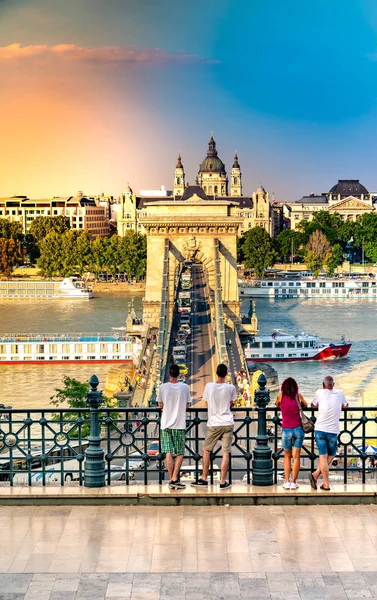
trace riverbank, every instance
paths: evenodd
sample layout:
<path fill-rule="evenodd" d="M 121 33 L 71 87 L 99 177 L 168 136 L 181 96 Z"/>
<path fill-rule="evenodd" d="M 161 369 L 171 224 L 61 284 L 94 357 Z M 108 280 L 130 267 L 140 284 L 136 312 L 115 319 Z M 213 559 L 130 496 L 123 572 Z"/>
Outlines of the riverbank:
<path fill-rule="evenodd" d="M 111 283 L 109 282 L 97 282 L 90 284 L 93 288 L 95 295 L 102 294 L 118 294 L 143 293 L 145 290 L 145 281 L 143 282 L 134 283 L 122 282 Z"/>

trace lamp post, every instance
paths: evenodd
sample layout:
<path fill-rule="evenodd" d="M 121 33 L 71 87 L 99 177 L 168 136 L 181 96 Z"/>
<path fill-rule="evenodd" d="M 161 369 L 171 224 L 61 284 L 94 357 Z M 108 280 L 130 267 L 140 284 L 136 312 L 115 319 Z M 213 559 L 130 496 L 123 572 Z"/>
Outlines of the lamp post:
<path fill-rule="evenodd" d="M 91 389 L 87 394 L 86 399 L 90 409 L 90 434 L 88 438 L 89 443 L 85 453 L 84 484 L 87 487 L 105 487 L 105 470 L 104 451 L 101 447 L 101 443 L 99 419 L 99 409 L 103 401 L 102 392 L 97 390 L 100 381 L 94 374 L 89 381 Z"/>
<path fill-rule="evenodd" d="M 272 451 L 268 444 L 268 439 L 266 423 L 266 408 L 270 401 L 270 397 L 269 390 L 265 389 L 267 380 L 263 372 L 258 378 L 259 390 L 255 391 L 254 397 L 258 415 L 258 427 L 256 439 L 256 444 L 253 451 L 252 470 L 252 484 L 258 486 L 267 486 L 273 484 Z"/>

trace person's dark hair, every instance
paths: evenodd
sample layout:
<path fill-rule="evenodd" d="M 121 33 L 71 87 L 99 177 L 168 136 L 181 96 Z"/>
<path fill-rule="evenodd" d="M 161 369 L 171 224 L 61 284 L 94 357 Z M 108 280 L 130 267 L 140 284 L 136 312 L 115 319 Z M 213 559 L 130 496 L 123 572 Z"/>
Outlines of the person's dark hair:
<path fill-rule="evenodd" d="M 180 372 L 179 367 L 178 365 L 174 363 L 169 368 L 169 374 L 172 378 L 176 378 L 178 377 Z"/>
<path fill-rule="evenodd" d="M 295 379 L 289 377 L 283 381 L 281 388 L 282 396 L 287 396 L 292 399 L 296 399 L 295 398 L 298 392 L 298 385 Z"/>
<path fill-rule="evenodd" d="M 220 364 L 217 366 L 216 373 L 219 378 L 225 378 L 228 372 L 228 369 L 226 365 L 224 364 Z"/>

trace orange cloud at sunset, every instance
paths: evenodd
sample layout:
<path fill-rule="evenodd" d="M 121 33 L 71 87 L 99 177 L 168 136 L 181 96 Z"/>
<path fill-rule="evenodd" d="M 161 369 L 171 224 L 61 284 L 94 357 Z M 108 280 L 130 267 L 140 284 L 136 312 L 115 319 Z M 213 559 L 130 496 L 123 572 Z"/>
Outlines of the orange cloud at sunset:
<path fill-rule="evenodd" d="M 43 45 L 34 45 L 22 46 L 18 42 L 7 46 L 0 46 L 0 61 L 8 61 L 35 58 L 45 58 L 51 57 L 70 61 L 85 62 L 95 64 L 144 64 L 148 65 L 161 64 L 172 62 L 176 63 L 209 62 L 196 55 L 188 54 L 184 52 L 170 53 L 160 49 L 139 48 L 130 46 L 119 46 L 85 47 L 72 44 L 60 44 L 51 46 Z"/>

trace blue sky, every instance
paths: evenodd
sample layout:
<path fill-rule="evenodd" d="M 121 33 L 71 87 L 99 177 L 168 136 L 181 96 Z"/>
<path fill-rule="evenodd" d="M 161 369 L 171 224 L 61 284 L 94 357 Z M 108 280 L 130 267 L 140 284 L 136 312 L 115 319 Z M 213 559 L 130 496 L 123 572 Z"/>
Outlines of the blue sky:
<path fill-rule="evenodd" d="M 30 48 L 30 55 L 7 53 L 2 62 L 1 84 L 5 135 L 10 137 L 6 156 L 7 176 L 0 186 L 0 195 L 23 193 L 36 196 L 54 193 L 99 192 L 118 194 L 128 181 L 135 189 L 171 186 L 177 151 L 181 152 L 189 182 L 193 182 L 213 129 L 220 155 L 229 170 L 235 149 L 239 154 L 244 179 L 244 193 L 250 193 L 261 183 L 279 199 L 294 199 L 311 192 L 325 192 L 340 178 L 359 178 L 370 190 L 377 190 L 375 129 L 377 124 L 377 2 L 370 0 L 238 0 L 176 2 L 165 0 L 0 0 L 0 45 L 3 49 L 15 44 Z M 109 63 L 107 47 L 117 53 L 131 47 L 138 60 L 125 56 Z M 20 158 L 10 122 L 17 122 L 25 151 Z M 55 161 L 44 153 L 50 144 L 58 145 Z M 100 49 L 94 57 L 87 58 L 88 49 Z M 38 128 L 42 128 L 43 147 L 39 141 Z M 65 47 L 63 52 L 49 50 L 60 45 Z M 55 123 L 61 114 L 61 128 Z M 163 57 L 155 52 L 156 47 L 163 52 Z M 46 159 L 50 167 L 46 177 Z M 6 115 L 11 105 L 11 119 Z M 23 104 L 24 89 L 28 92 Z"/>

